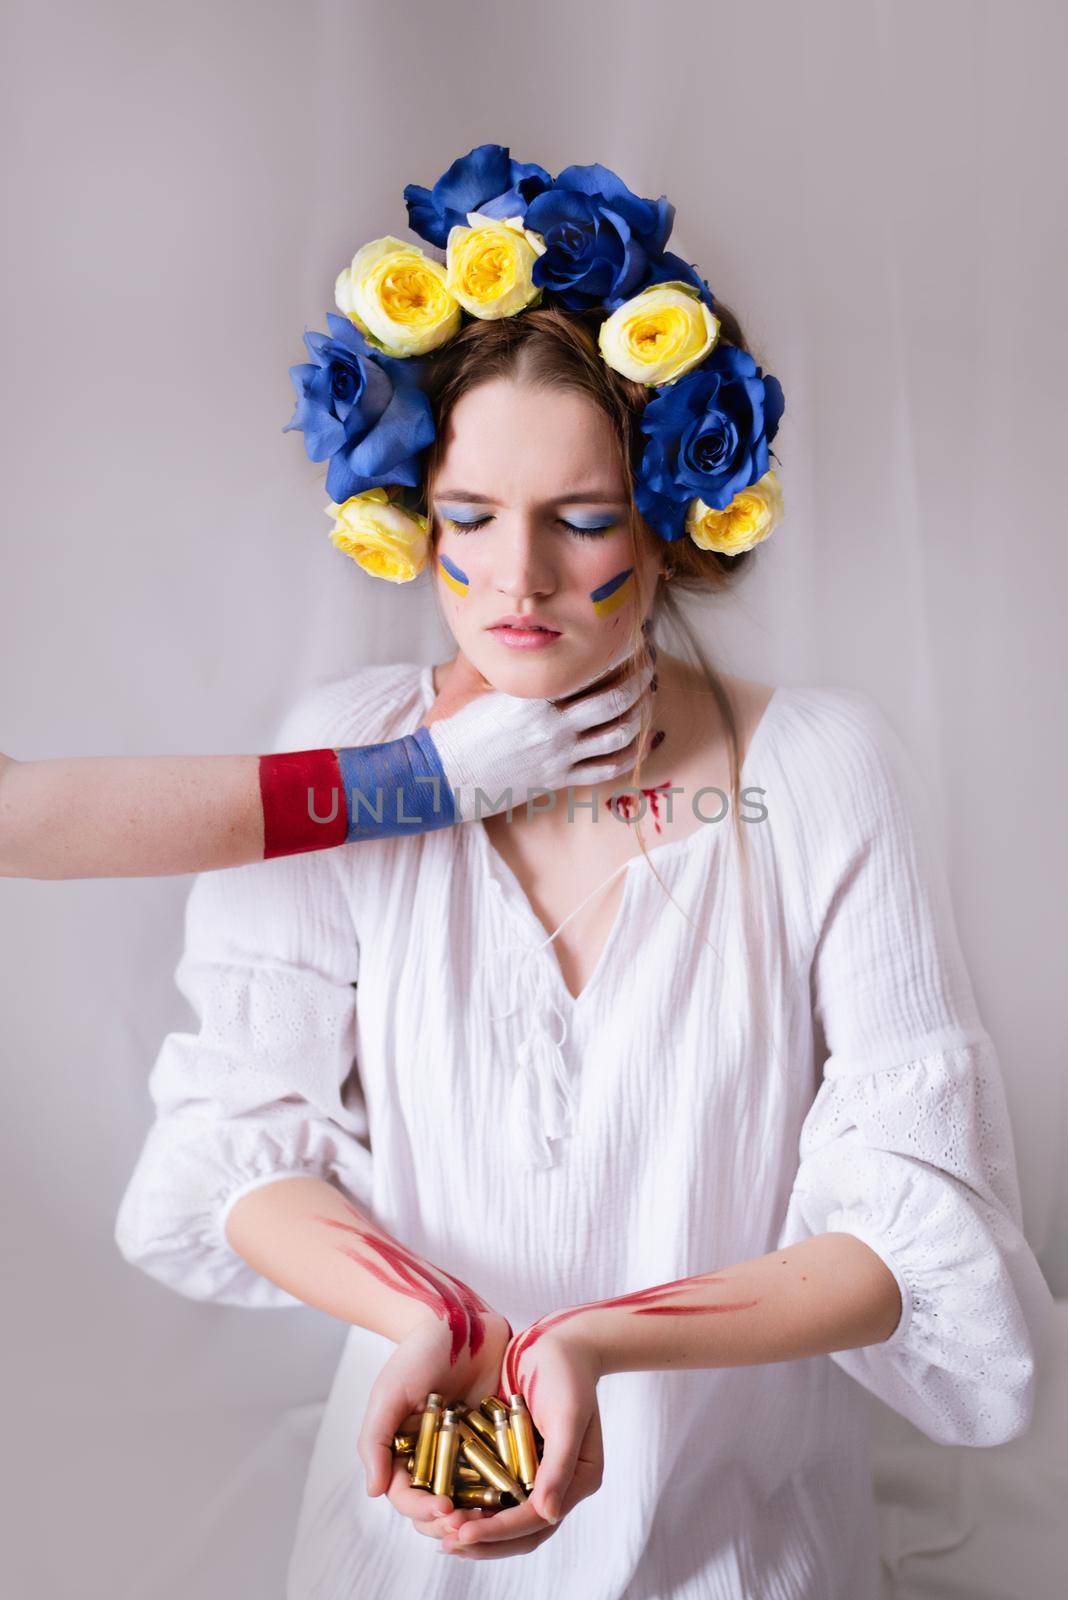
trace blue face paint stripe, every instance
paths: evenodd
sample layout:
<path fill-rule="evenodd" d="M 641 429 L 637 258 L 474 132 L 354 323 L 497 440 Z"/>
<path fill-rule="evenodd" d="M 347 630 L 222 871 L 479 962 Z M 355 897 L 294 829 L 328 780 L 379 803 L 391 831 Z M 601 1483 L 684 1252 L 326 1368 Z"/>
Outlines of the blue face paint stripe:
<path fill-rule="evenodd" d="M 348 816 L 347 841 L 419 834 L 455 824 L 459 819 L 454 796 L 429 729 L 421 728 L 414 733 L 382 744 L 343 748 L 337 752 Z"/>
<path fill-rule="evenodd" d="M 627 568 L 610 579 L 590 593 L 590 598 L 594 603 L 607 598 L 615 592 L 630 577 L 634 570 L 633 568 Z"/>
<path fill-rule="evenodd" d="M 460 584 L 468 586 L 470 581 L 468 575 L 444 553 L 439 553 L 438 560 L 447 573 Z"/>

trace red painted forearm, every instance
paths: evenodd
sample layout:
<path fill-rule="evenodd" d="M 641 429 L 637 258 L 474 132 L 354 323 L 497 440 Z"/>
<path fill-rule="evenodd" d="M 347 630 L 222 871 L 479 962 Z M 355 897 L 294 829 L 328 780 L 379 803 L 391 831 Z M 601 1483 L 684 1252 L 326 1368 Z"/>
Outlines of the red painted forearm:
<path fill-rule="evenodd" d="M 285 1177 L 247 1193 L 231 1207 L 226 1228 L 228 1242 L 255 1270 L 306 1303 L 398 1342 L 419 1322 L 433 1317 L 447 1324 L 451 1335 L 450 1364 L 478 1353 L 485 1339 L 486 1316 L 492 1308 L 466 1284 L 408 1248 L 344 1198 L 334 1186 L 319 1178 Z"/>
<path fill-rule="evenodd" d="M 332 1229 L 341 1231 L 359 1241 L 359 1250 L 348 1243 L 336 1243 L 340 1252 L 397 1293 L 423 1305 L 448 1324 L 452 1337 L 450 1364 L 454 1364 L 463 1354 L 475 1356 L 486 1338 L 483 1314 L 492 1309 L 471 1288 L 445 1271 L 421 1259 L 345 1202 L 341 1201 L 354 1221 L 346 1222 L 316 1213 L 312 1220 Z"/>
<path fill-rule="evenodd" d="M 902 1307 L 895 1277 L 872 1249 L 850 1234 L 825 1234 L 741 1264 L 551 1313 L 516 1335 L 506 1351 L 504 1383 L 528 1397 L 537 1375 L 537 1342 L 557 1331 L 583 1345 L 600 1374 L 614 1371 L 733 1366 L 791 1360 L 887 1340 L 899 1321 Z"/>

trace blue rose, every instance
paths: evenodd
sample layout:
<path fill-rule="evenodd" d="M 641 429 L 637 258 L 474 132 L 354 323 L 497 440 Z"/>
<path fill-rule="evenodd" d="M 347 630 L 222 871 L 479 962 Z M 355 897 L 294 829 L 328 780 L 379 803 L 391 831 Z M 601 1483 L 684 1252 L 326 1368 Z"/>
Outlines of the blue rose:
<path fill-rule="evenodd" d="M 339 503 L 370 488 L 388 485 L 418 486 L 421 480 L 418 454 L 433 441 L 435 430 L 428 397 L 420 386 L 421 367 L 417 361 L 391 358 L 372 348 L 348 319 L 327 313 L 331 336 L 307 331 L 303 339 L 314 360 L 288 369 L 298 397 L 293 417 L 282 431 L 303 430 L 306 452 L 313 461 L 331 458 L 325 486 L 332 499 Z"/>
<path fill-rule="evenodd" d="M 642 516 L 660 536 L 671 542 L 684 535 L 687 507 L 695 497 L 714 509 L 725 510 L 737 493 L 753 484 L 768 470 L 769 450 L 784 409 L 783 391 L 776 377 L 763 375 L 752 356 L 738 347 L 725 343 L 717 345 L 702 364 L 676 381 L 659 389 L 642 414 L 641 429 L 648 437 L 635 480 L 635 501 Z"/>
<path fill-rule="evenodd" d="M 565 306 L 573 310 L 614 309 L 638 291 L 656 283 L 679 279 L 692 284 L 712 306 L 712 297 L 707 284 L 690 265 L 663 249 L 674 223 L 674 208 L 663 195 L 656 201 L 637 197 L 615 173 L 598 163 L 585 166 L 573 165 L 560 172 L 550 188 L 534 197 L 527 209 L 524 226 L 542 235 L 546 248 L 533 267 L 533 282 L 551 293 Z"/>
<path fill-rule="evenodd" d="M 405 186 L 404 193 L 410 227 L 420 237 L 442 249 L 446 248 L 449 230 L 455 225 L 468 226 L 467 212 L 476 211 L 496 220 L 525 215 L 529 202 L 552 182 L 550 174 L 539 165 L 522 163 L 510 159 L 508 147 L 487 143 L 474 148 L 465 156 L 458 158 L 436 182 L 431 190 L 412 184 Z"/>

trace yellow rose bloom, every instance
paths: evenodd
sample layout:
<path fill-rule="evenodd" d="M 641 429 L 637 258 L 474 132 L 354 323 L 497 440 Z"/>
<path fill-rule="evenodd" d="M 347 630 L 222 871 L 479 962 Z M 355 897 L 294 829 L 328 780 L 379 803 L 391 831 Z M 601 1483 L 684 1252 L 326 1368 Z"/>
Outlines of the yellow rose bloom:
<path fill-rule="evenodd" d="M 469 226 L 457 225 L 449 230 L 446 253 L 446 287 L 455 298 L 471 315 L 488 320 L 512 316 L 540 300 L 542 291 L 532 283 L 532 268 L 537 258 L 546 248 L 541 235 L 524 228 L 521 216 L 503 220 L 489 218 L 476 213 L 467 213 Z"/>
<path fill-rule="evenodd" d="M 371 575 L 399 583 L 411 581 L 425 568 L 428 558 L 427 518 L 392 503 L 385 489 L 376 487 L 349 498 L 341 505 L 330 501 L 325 512 L 336 519 L 330 534 L 331 542 Z"/>
<path fill-rule="evenodd" d="M 447 342 L 458 332 L 462 309 L 446 286 L 444 266 L 426 256 L 420 248 L 389 235 L 365 244 L 335 280 L 335 302 L 372 344 L 390 356 L 407 357 L 423 354 Z"/>
<path fill-rule="evenodd" d="M 774 469 L 769 469 L 756 483 L 735 495 L 729 506 L 721 511 L 708 507 L 699 497 L 689 504 L 685 530 L 700 549 L 734 555 L 750 549 L 767 537 L 783 516 L 783 498 L 781 485 Z"/>
<path fill-rule="evenodd" d="M 620 305 L 599 327 L 599 347 L 605 363 L 625 377 L 650 386 L 670 383 L 698 364 L 718 342 L 720 324 L 694 287 L 678 280 L 651 286 Z"/>

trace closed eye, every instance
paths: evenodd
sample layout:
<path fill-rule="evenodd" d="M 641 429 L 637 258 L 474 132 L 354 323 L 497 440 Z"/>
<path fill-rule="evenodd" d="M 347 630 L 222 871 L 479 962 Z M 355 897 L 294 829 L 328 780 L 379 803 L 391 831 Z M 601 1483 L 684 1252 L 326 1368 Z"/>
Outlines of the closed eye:
<path fill-rule="evenodd" d="M 617 525 L 615 521 L 591 527 L 581 527 L 561 518 L 557 520 L 558 525 L 581 537 L 600 537 Z M 443 515 L 443 521 L 453 530 L 462 533 L 472 531 L 481 527 L 492 520 L 489 516 L 463 521 Z"/>

